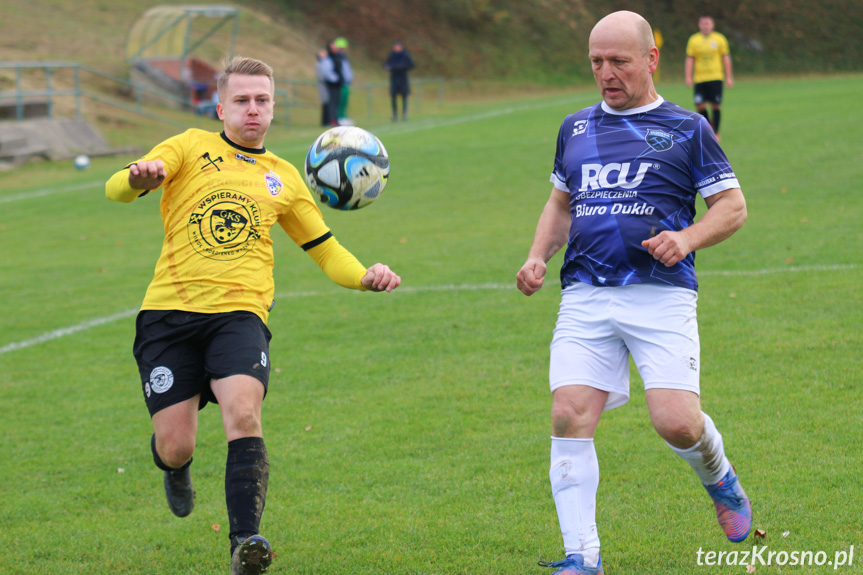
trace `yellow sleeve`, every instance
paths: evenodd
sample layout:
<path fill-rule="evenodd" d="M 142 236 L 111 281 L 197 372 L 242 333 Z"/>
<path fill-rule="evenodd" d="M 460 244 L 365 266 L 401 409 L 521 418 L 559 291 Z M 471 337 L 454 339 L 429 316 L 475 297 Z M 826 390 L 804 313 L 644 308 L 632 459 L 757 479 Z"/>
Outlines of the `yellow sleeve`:
<path fill-rule="evenodd" d="M 189 141 L 200 134 L 201 130 L 189 129 L 160 143 L 144 156 L 113 175 L 106 184 L 106 195 L 109 199 L 120 202 L 129 203 L 153 190 L 133 189 L 129 184 L 129 167 L 138 162 L 146 160 L 161 159 L 164 163 L 167 175 L 162 187 L 168 184 L 180 169 L 183 163 L 185 150 L 191 147 Z"/>
<path fill-rule="evenodd" d="M 116 201 L 124 203 L 130 203 L 144 193 L 147 190 L 139 190 L 131 188 L 129 184 L 129 172 L 128 168 L 124 168 L 116 173 L 107 181 L 105 190 L 107 198 Z"/>
<path fill-rule="evenodd" d="M 344 287 L 366 291 L 361 282 L 362 277 L 366 274 L 367 270 L 347 249 L 340 245 L 336 239 L 330 235 L 325 241 L 306 250 L 307 252 L 332 281 Z"/>

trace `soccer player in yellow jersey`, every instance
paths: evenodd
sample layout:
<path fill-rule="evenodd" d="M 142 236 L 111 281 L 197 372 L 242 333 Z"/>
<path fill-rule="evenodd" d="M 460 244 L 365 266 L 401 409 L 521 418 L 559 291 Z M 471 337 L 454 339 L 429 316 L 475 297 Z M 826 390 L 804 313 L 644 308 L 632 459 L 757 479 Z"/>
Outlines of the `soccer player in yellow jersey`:
<path fill-rule="evenodd" d="M 720 138 L 719 132 L 723 86 L 723 80 L 729 88 L 733 87 L 732 63 L 728 43 L 724 35 L 714 31 L 713 17 L 703 16 L 698 20 L 699 32 L 689 38 L 686 49 L 685 78 L 687 86 L 694 87 L 694 101 L 697 111 L 707 118 L 713 128 L 716 138 Z M 706 110 L 709 102 L 711 109 L 710 113 Z"/>
<path fill-rule="evenodd" d="M 190 470 L 195 445 L 199 410 L 209 401 L 219 403 L 228 446 L 225 485 L 230 530 L 232 575 L 257 575 L 266 571 L 273 555 L 269 542 L 258 532 L 267 492 L 269 465 L 262 432 L 261 407 L 268 386 L 270 333 L 265 325 L 274 298 L 272 229 L 277 223 L 338 285 L 361 290 L 390 292 L 401 284 L 401 278 L 383 263 L 366 268 L 332 236 L 302 178 L 292 165 L 265 149 L 264 140 L 274 114 L 274 85 L 272 68 L 257 59 L 233 58 L 219 77 L 217 112 L 225 127 L 221 134 L 191 129 L 159 144 L 143 157 L 112 176 L 106 184 L 107 198 L 127 203 L 163 187 L 160 206 L 165 236 L 159 261 L 137 318 L 134 351 L 141 375 L 144 397 L 154 425 L 151 448 L 156 466 L 163 470 L 168 507 L 181 518 L 193 511 L 194 499 Z"/>

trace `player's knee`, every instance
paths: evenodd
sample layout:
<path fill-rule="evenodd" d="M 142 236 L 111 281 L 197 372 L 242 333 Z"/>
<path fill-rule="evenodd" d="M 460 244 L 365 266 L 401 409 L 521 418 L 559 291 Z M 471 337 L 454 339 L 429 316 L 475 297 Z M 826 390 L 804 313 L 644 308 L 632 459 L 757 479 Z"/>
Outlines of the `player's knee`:
<path fill-rule="evenodd" d="M 555 401 L 552 406 L 552 421 L 553 435 L 556 437 L 588 437 L 592 436 L 596 423 L 594 415 L 590 409 L 586 406 L 581 404 L 569 402 Z"/>
<path fill-rule="evenodd" d="M 658 420 L 654 419 L 653 424 L 656 431 L 662 438 L 672 445 L 679 448 L 687 448 L 693 446 L 701 437 L 703 430 L 703 423 L 693 420 L 682 418 L 663 418 Z"/>
<path fill-rule="evenodd" d="M 193 457 L 195 446 L 194 441 L 178 440 L 167 440 L 159 445 L 159 456 L 164 465 L 173 469 L 178 469 L 187 463 Z"/>
<path fill-rule="evenodd" d="M 261 420 L 258 414 L 253 410 L 243 410 L 234 413 L 230 419 L 226 424 L 228 436 L 233 438 L 244 437 L 260 436 L 262 429 Z"/>

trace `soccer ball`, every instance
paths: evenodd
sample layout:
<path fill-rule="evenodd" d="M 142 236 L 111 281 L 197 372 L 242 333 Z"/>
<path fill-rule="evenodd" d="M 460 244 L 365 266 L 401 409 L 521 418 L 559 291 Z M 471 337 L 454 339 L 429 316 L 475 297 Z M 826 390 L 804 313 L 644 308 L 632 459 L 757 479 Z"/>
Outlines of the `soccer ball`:
<path fill-rule="evenodd" d="M 84 170 L 88 168 L 90 164 L 90 160 L 88 156 L 84 154 L 79 154 L 81 155 L 76 156 L 74 160 L 74 164 L 77 170 Z"/>
<path fill-rule="evenodd" d="M 310 148 L 305 160 L 305 176 L 310 189 L 318 195 L 322 203 L 335 209 L 346 210 L 354 210 L 367 206 L 379 197 L 386 186 L 390 170 L 387 152 L 380 140 L 368 131 L 355 126 L 339 126 L 327 130 L 317 138 Z"/>

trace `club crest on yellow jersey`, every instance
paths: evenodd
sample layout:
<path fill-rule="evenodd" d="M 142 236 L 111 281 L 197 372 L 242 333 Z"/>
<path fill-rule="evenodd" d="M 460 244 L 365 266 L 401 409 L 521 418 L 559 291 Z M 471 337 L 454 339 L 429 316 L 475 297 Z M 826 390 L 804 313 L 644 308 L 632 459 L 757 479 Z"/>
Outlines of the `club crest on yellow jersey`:
<path fill-rule="evenodd" d="M 278 196 L 282 189 L 283 184 L 281 180 L 277 174 L 272 171 L 270 171 L 265 177 L 267 188 L 272 196 Z"/>
<path fill-rule="evenodd" d="M 251 250 L 260 236 L 258 229 L 261 223 L 261 213 L 257 202 L 251 197 L 233 190 L 218 190 L 210 193 L 198 203 L 188 222 L 188 235 L 191 246 L 200 254 L 210 259 L 225 261 L 237 259 L 243 256 Z"/>

